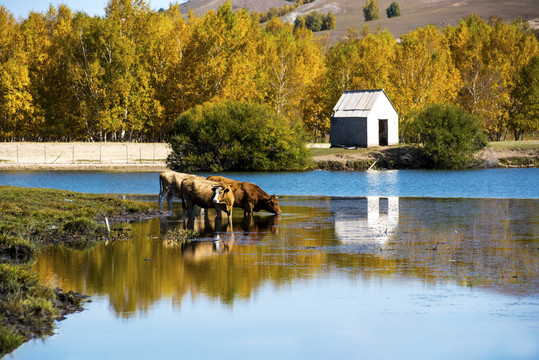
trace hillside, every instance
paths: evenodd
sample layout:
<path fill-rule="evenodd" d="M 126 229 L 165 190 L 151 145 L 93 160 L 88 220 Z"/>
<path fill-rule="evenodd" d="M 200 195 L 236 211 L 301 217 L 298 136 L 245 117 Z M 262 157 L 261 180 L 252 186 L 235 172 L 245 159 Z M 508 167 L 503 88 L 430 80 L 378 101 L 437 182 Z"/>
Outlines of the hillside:
<path fill-rule="evenodd" d="M 234 10 L 243 8 L 260 12 L 268 11 L 272 7 L 280 7 L 286 5 L 291 5 L 293 2 L 282 0 L 230 0 L 231 3 Z M 191 9 L 198 15 L 200 15 L 211 9 L 217 9 L 228 0 L 191 0 L 179 6 L 180 11 L 185 14 Z"/>
<path fill-rule="evenodd" d="M 536 0 L 522 0 L 510 1 L 488 0 L 397 0 L 401 11 L 401 17 L 387 19 L 385 10 L 394 0 L 378 0 L 381 19 L 365 23 L 362 10 L 366 0 L 317 0 L 312 3 L 301 6 L 293 13 L 284 18 L 288 21 L 294 21 L 296 15 L 316 11 L 326 13 L 331 10 L 336 15 L 336 28 L 328 32 L 331 40 L 333 41 L 344 36 L 350 27 L 354 27 L 359 30 L 363 25 L 368 24 L 372 29 L 387 28 L 396 38 L 418 27 L 422 27 L 428 24 L 434 24 L 441 28 L 450 25 L 455 25 L 463 18 L 472 13 L 478 14 L 481 18 L 486 19 L 493 15 L 508 21 L 518 18 L 526 21 L 539 18 L 539 7 Z M 293 2 L 277 0 L 230 0 L 234 9 L 245 8 L 257 11 L 266 11 L 271 7 L 279 7 Z M 187 3 L 180 5 L 180 10 L 186 14 L 192 8 L 198 15 L 210 9 L 216 9 L 227 0 L 192 0 Z"/>

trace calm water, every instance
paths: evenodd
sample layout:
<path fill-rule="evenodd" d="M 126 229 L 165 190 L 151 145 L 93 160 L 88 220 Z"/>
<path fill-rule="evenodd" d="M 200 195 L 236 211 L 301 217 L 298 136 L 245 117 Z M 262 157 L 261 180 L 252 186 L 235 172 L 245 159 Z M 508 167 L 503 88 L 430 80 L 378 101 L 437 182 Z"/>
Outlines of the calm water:
<path fill-rule="evenodd" d="M 539 207 L 536 171 L 493 171 L 471 172 L 417 172 L 254 174 L 236 174 L 232 177 L 258 182 L 268 192 L 281 194 L 282 217 L 262 213 L 245 222 L 241 211 L 235 211 L 232 224 L 217 221 L 211 210 L 207 219 L 199 218 L 192 224 L 184 224 L 179 213 L 147 221 L 119 225 L 118 240 L 102 243 L 88 251 L 45 249 L 34 267 L 42 279 L 60 287 L 89 294 L 93 300 L 84 311 L 58 323 L 57 335 L 23 345 L 7 358 L 22 359 L 168 358 L 312 359 L 539 359 Z M 0 184 L 53 187 L 100 193 L 157 193 L 157 174 L 89 173 L 46 173 L 32 173 L 43 180 L 39 185 L 31 185 L 24 174 L 0 174 Z M 169 240 L 168 230 L 188 226 L 200 230 L 201 238 L 183 247 Z M 482 191 L 474 198 L 467 192 L 478 182 L 496 191 L 494 195 Z M 302 196 L 306 189 L 316 189 L 331 196 Z M 408 185 L 424 195 L 408 196 Z M 342 197 L 344 184 L 349 188 Z M 480 176 L 474 183 L 472 174 Z M 371 196 L 376 188 L 380 195 Z"/>
<path fill-rule="evenodd" d="M 528 198 L 539 199 L 539 169 L 496 169 L 453 171 L 385 171 L 333 172 L 328 171 L 277 173 L 229 173 L 224 175 L 242 181 L 254 182 L 270 194 L 287 195 L 362 196 L 452 197 L 481 198 Z M 22 172 L 0 171 L 0 185 L 10 185 L 32 187 L 49 187 L 90 193 L 157 194 L 159 190 L 157 173 L 147 172 L 141 173 L 61 171 L 28 171 Z M 205 176 L 209 174 L 199 174 Z"/>

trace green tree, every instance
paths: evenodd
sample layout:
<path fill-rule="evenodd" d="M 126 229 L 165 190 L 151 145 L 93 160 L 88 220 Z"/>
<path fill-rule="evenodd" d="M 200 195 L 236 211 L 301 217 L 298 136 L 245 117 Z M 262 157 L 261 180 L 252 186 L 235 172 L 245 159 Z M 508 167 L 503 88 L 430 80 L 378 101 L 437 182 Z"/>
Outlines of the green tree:
<path fill-rule="evenodd" d="M 511 94 L 511 106 L 509 111 L 510 117 L 508 126 L 513 132 L 516 140 L 523 139 L 524 133 L 526 132 L 539 130 L 539 56 L 537 55 L 531 59 L 529 63 L 522 67 Z"/>
<path fill-rule="evenodd" d="M 397 2 L 392 2 L 388 8 L 386 10 L 386 14 L 388 18 L 397 17 L 398 17 L 401 15 L 400 10 L 400 8 Z"/>
<path fill-rule="evenodd" d="M 335 28 L 336 24 L 336 19 L 334 13 L 331 11 L 329 11 L 326 16 L 323 20 L 323 23 L 322 30 L 330 30 Z"/>
<path fill-rule="evenodd" d="M 294 34 L 298 29 L 305 28 L 306 26 L 306 21 L 304 17 L 300 15 L 298 15 L 295 20 L 294 23 Z"/>
<path fill-rule="evenodd" d="M 172 151 L 167 160 L 169 167 L 176 170 L 185 171 L 273 170 L 301 170 L 307 167 L 308 152 L 305 146 L 305 138 L 300 126 L 290 122 L 267 106 L 251 103 L 229 101 L 222 103 L 208 103 L 197 106 L 182 114 L 173 125 L 171 133 L 171 145 Z"/>
<path fill-rule="evenodd" d="M 365 21 L 368 21 L 380 19 L 379 10 L 377 0 L 367 0 L 365 5 L 363 9 L 363 12 Z"/>
<path fill-rule="evenodd" d="M 315 11 L 314 12 L 310 12 L 306 17 L 305 22 L 306 27 L 313 32 L 318 32 L 318 31 L 322 30 L 323 21 L 322 16 L 321 14 Z"/>
<path fill-rule="evenodd" d="M 481 121 L 476 117 L 468 113 L 464 109 L 451 105 L 445 105 L 435 104 L 430 106 L 420 113 L 416 120 L 416 125 L 425 154 L 429 157 L 433 168 L 442 169 L 452 169 L 463 168 L 472 164 L 474 160 L 474 154 L 486 146 L 486 138 L 483 132 Z"/>

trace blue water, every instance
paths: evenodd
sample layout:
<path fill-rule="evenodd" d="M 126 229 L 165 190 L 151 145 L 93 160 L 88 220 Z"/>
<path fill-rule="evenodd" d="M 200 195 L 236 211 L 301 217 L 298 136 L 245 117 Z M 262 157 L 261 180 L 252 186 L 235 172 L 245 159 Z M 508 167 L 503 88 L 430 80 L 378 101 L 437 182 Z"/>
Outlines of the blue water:
<path fill-rule="evenodd" d="M 324 171 L 263 173 L 226 173 L 220 174 L 237 180 L 256 183 L 269 194 L 286 195 L 362 196 L 438 197 L 487 198 L 506 198 L 539 199 L 539 168 L 530 169 L 491 169 L 452 171 L 436 171 L 414 170 L 339 172 Z M 90 193 L 133 194 L 155 194 L 159 193 L 158 172 L 106 172 L 84 171 L 0 171 L 0 185 L 55 188 Z M 206 176 L 210 174 L 202 173 L 198 175 Z"/>

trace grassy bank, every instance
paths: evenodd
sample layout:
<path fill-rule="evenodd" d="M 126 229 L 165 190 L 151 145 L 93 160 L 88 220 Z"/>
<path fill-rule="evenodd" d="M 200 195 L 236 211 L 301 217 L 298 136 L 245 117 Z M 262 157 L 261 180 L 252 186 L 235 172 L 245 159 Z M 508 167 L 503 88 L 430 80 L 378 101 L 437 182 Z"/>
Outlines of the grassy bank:
<path fill-rule="evenodd" d="M 350 149 L 338 148 L 311 148 L 310 152 L 314 167 L 324 170 L 366 170 L 370 168 L 375 169 L 421 169 L 428 168 L 425 156 L 419 147 L 412 145 L 400 144 L 395 146 Z M 522 141 L 491 142 L 484 150 L 476 154 L 476 161 L 472 168 L 534 167 L 539 167 L 539 140 L 534 140 Z"/>
<path fill-rule="evenodd" d="M 113 222 L 129 219 L 152 211 L 148 203 L 129 201 L 106 195 L 85 194 L 61 190 L 0 186 L 0 356 L 11 351 L 29 339 L 52 334 L 55 319 L 60 319 L 67 314 L 79 310 L 84 297 L 79 294 L 68 292 L 39 283 L 37 276 L 31 271 L 31 265 L 35 261 L 34 251 L 43 245 L 55 244 L 59 246 L 86 247 L 98 240 L 107 239 L 109 235 L 105 223 L 105 218 Z"/>

